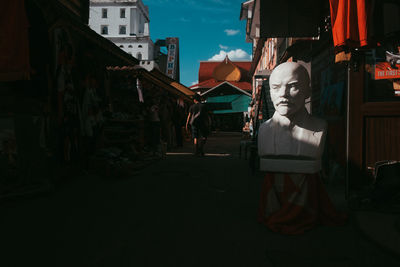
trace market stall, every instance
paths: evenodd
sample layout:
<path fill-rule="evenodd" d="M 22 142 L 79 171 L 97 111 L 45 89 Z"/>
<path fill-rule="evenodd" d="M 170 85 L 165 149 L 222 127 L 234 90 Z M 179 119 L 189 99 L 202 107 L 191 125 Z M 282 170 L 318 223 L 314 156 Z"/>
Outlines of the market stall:
<path fill-rule="evenodd" d="M 94 161 L 100 166 L 105 166 L 107 175 L 117 177 L 129 173 L 153 160 L 164 156 L 167 149 L 182 143 L 182 136 L 179 132 L 184 124 L 185 113 L 191 98 L 174 87 L 159 78 L 160 72 L 157 76 L 138 66 L 111 67 L 107 68 L 108 82 L 108 110 L 104 115 L 104 119 L 101 146 L 97 151 Z M 153 128 L 155 124 L 152 118 L 155 111 L 158 121 L 157 128 Z"/>
<path fill-rule="evenodd" d="M 71 176 L 88 168 L 91 154 L 95 151 L 102 128 L 103 115 L 108 109 L 107 102 L 108 94 L 106 65 L 136 65 L 138 60 L 116 47 L 113 43 L 98 35 L 85 24 L 85 18 L 78 16 L 86 14 L 84 10 L 77 13 L 72 11 L 60 1 L 21 0 L 3 2 L 5 16 L 0 21 L 0 30 L 10 33 L 9 38 L 0 44 L 2 63 L 0 67 L 0 143 L 1 187 L 0 196 L 5 197 L 51 190 L 55 181 Z M 18 19 L 7 20 L 10 16 Z"/>

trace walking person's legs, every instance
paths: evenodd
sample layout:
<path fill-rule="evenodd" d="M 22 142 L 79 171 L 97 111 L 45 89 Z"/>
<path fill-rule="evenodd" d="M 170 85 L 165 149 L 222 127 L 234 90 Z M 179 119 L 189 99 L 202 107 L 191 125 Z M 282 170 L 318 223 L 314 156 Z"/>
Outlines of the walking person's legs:
<path fill-rule="evenodd" d="M 199 145 L 198 138 L 194 138 L 194 152 L 195 150 L 194 154 L 197 155 L 199 154 Z"/>
<path fill-rule="evenodd" d="M 198 131 L 198 136 L 199 148 L 200 152 L 199 153 L 203 156 L 205 155 L 204 151 L 204 147 L 207 140 L 207 135 L 208 137 L 209 132 L 207 127 L 203 126 Z"/>
<path fill-rule="evenodd" d="M 200 153 L 203 157 L 205 155 L 204 148 L 205 144 L 207 140 L 207 137 L 202 136 L 200 140 L 200 149 L 199 147 L 200 151 Z"/>
<path fill-rule="evenodd" d="M 197 127 L 193 126 L 191 128 L 192 132 L 192 136 L 194 145 L 194 155 L 198 155 L 200 152 L 200 151 L 199 147 L 201 142 L 199 134 L 199 129 Z"/>

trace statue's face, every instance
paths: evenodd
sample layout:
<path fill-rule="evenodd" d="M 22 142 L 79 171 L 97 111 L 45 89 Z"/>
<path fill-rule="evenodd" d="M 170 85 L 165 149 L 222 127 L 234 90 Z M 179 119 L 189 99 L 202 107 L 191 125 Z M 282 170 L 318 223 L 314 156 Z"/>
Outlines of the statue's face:
<path fill-rule="evenodd" d="M 309 79 L 307 70 L 298 63 L 290 62 L 286 62 L 276 67 L 272 73 L 269 79 L 271 100 L 272 100 L 275 110 L 282 116 L 289 116 L 293 115 L 301 109 L 304 108 L 305 103 L 305 99 L 309 97 L 310 88 L 309 87 Z"/>

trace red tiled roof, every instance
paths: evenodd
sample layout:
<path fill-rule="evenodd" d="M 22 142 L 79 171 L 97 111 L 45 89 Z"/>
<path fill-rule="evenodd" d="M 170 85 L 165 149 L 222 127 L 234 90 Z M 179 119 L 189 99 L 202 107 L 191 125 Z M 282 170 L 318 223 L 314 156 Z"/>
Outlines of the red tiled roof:
<path fill-rule="evenodd" d="M 204 81 L 189 87 L 190 88 L 194 89 L 195 88 L 205 88 L 210 89 L 215 87 L 226 81 L 217 81 L 214 79 L 210 79 L 205 81 Z M 252 90 L 252 86 L 250 82 L 242 81 L 238 81 L 240 82 L 228 82 L 228 83 L 245 91 L 250 91 Z"/>
<path fill-rule="evenodd" d="M 221 62 L 209 61 L 202 61 L 204 62 L 200 62 L 199 75 L 199 83 L 210 79 L 213 78 L 213 72 L 215 68 L 216 67 L 221 64 L 222 60 Z M 250 81 L 250 79 L 247 75 L 251 67 L 252 62 L 250 61 L 232 61 L 232 63 L 241 69 L 242 75 L 241 81 Z"/>

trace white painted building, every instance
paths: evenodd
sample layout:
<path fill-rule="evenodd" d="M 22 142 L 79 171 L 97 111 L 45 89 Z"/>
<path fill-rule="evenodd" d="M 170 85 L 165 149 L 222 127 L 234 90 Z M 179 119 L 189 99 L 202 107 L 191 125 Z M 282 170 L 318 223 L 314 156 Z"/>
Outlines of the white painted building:
<path fill-rule="evenodd" d="M 148 7 L 143 4 L 142 0 L 90 0 L 89 27 L 101 35 L 114 43 L 126 52 L 138 59 L 142 61 L 141 64 L 154 66 L 154 44 L 150 38 L 149 23 L 149 12 Z"/>

